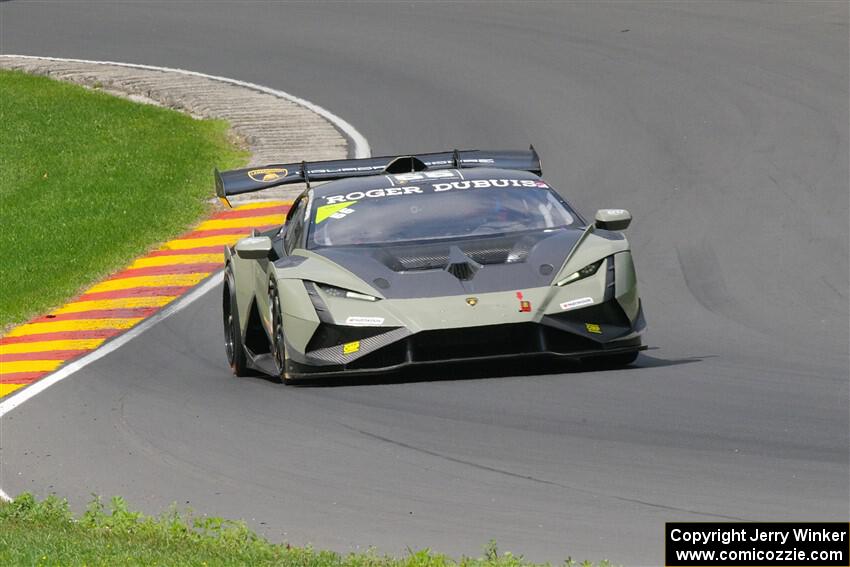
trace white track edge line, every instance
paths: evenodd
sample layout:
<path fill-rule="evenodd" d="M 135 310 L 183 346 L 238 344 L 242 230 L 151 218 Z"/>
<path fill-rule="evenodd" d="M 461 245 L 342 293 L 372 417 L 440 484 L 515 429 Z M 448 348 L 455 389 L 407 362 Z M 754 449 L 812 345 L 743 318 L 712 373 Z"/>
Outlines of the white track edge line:
<path fill-rule="evenodd" d="M 178 312 L 211 290 L 221 282 L 219 276 L 223 270 L 219 270 L 209 276 L 207 280 L 185 295 L 176 300 L 162 310 L 86 355 L 74 361 L 42 379 L 35 382 L 0 402 L 0 418 L 25 402 L 48 388 L 81 369 L 127 344 L 135 338 L 166 318 Z M 0 501 L 9 502 L 13 500 L 7 493 L 0 488 Z M 2 430 L 2 422 L 0 422 L 0 433 Z"/>
<path fill-rule="evenodd" d="M 77 371 L 125 345 L 161 321 L 181 310 L 211 290 L 222 281 L 218 277 L 223 270 L 219 270 L 209 276 L 206 281 L 150 317 L 86 355 L 72 362 L 46 377 L 35 382 L 0 402 L 0 418 L 26 401 Z"/>
<path fill-rule="evenodd" d="M 16 393 L 0 401 L 0 418 L 24 402 L 80 369 L 119 348 L 158 322 L 185 307 L 211 289 L 217 283 L 213 275 L 209 280 L 182 297 L 158 313 L 97 349 Z M 22 55 L 0 54 L 0 57 L 13 57 L 31 59 L 120 66 L 160 71 L 173 72 L 196 76 L 246 87 L 279 97 L 303 106 L 326 118 L 350 138 L 354 146 L 355 158 L 370 157 L 371 151 L 368 142 L 351 124 L 320 106 L 285 92 L 247 82 L 187 70 L 130 63 Z"/>
<path fill-rule="evenodd" d="M 107 61 L 98 61 L 81 59 L 9 54 L 0 54 L 0 57 L 13 57 L 29 59 L 117 66 L 185 74 L 237 85 L 285 99 L 309 109 L 329 121 L 347 136 L 351 141 L 354 147 L 354 158 L 365 158 L 371 156 L 371 149 L 367 140 L 358 130 L 347 121 L 324 108 L 316 104 L 286 92 L 244 81 L 182 69 L 130 63 Z"/>
<path fill-rule="evenodd" d="M 57 371 L 0 401 L 0 418 L 31 398 L 79 370 L 123 346 L 159 322 L 184 308 L 212 289 L 217 285 L 220 271 L 211 275 L 208 280 L 154 315 L 88 354 L 61 368 Z M 30 59 L 119 66 L 192 75 L 248 88 L 284 99 L 307 108 L 329 121 L 350 139 L 354 147 L 354 158 L 366 158 L 371 156 L 371 149 L 365 137 L 347 121 L 318 105 L 286 92 L 239 80 L 180 69 L 130 63 L 8 54 L 0 54 L 0 57 L 13 57 Z M 12 501 L 11 497 L 0 487 L 0 501 Z"/>

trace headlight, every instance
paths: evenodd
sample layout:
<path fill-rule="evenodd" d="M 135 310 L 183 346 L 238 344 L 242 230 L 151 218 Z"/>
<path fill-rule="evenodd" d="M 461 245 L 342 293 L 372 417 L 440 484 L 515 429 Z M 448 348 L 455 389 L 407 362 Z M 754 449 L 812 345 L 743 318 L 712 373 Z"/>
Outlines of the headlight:
<path fill-rule="evenodd" d="M 342 297 L 352 299 L 356 299 L 368 301 L 377 301 L 379 298 L 369 295 L 325 284 L 317 283 L 316 285 L 327 295 L 335 297 Z"/>
<path fill-rule="evenodd" d="M 581 269 L 560 280 L 556 284 L 556 286 L 562 286 L 594 275 L 605 260 L 604 258 L 588 265 Z"/>

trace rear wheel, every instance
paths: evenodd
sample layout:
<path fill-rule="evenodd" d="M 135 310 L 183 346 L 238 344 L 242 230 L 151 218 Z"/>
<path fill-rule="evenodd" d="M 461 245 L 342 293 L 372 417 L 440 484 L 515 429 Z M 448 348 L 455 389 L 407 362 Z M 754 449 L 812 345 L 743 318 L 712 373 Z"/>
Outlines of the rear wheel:
<path fill-rule="evenodd" d="M 269 300 L 271 305 L 272 317 L 272 352 L 275 365 L 280 379 L 285 379 L 286 358 L 285 351 L 284 335 L 282 315 L 279 298 L 275 284 L 272 282 L 269 288 Z"/>
<path fill-rule="evenodd" d="M 231 283 L 231 279 L 226 276 L 223 291 L 223 323 L 225 348 L 228 362 L 234 375 L 241 377 L 248 376 L 247 358 L 244 345 L 242 341 L 236 299 Z"/>

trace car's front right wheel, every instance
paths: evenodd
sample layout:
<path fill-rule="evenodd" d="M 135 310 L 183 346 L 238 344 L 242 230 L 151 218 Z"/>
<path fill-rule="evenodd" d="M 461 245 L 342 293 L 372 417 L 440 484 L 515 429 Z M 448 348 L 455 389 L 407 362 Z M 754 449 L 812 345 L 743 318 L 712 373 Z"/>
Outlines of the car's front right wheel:
<path fill-rule="evenodd" d="M 269 299 L 271 307 L 272 317 L 272 341 L 271 348 L 275 365 L 278 372 L 278 378 L 285 381 L 286 367 L 286 361 L 283 322 L 278 293 L 273 281 L 269 287 Z"/>
<path fill-rule="evenodd" d="M 225 276 L 222 304 L 224 339 L 226 353 L 229 364 L 234 375 L 238 377 L 248 376 L 247 358 L 244 345 L 242 341 L 236 299 L 232 284 L 232 279 Z"/>

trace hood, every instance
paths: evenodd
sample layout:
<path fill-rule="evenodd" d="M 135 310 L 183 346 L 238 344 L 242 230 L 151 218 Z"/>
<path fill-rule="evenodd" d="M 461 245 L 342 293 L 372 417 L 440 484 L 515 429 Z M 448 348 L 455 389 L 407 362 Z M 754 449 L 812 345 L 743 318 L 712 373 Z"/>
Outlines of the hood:
<path fill-rule="evenodd" d="M 391 245 L 331 247 L 311 251 L 348 270 L 389 299 L 432 297 L 526 289 L 549 286 L 583 231 L 575 229 L 555 229 L 544 231 L 468 239 L 453 239 L 449 241 Z"/>

